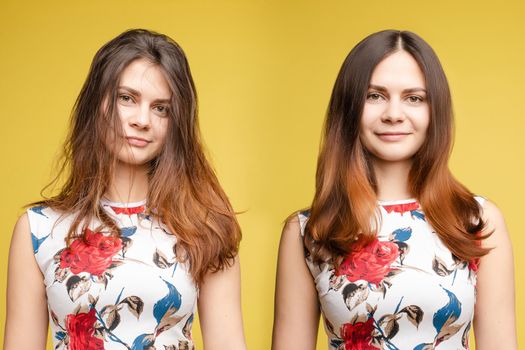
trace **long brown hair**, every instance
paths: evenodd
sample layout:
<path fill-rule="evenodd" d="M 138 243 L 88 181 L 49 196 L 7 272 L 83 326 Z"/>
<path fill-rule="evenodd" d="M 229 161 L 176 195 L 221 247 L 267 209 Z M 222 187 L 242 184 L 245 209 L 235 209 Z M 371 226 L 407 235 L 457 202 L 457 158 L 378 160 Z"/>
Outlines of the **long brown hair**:
<path fill-rule="evenodd" d="M 353 249 L 374 239 L 379 227 L 376 181 L 367 151 L 360 140 L 360 121 L 373 70 L 387 56 L 399 50 L 404 50 L 413 56 L 424 74 L 430 110 L 430 123 L 424 144 L 414 156 L 408 181 L 411 193 L 419 202 L 425 213 L 426 219 L 444 243 L 457 258 L 468 261 L 485 255 L 489 250 L 480 246 L 480 240 L 487 236 L 480 235 L 485 226 L 480 206 L 471 192 L 453 177 L 448 167 L 448 160 L 452 149 L 453 129 L 453 117 L 451 97 L 447 80 L 439 60 L 430 46 L 416 34 L 406 31 L 387 30 L 372 34 L 357 44 L 347 56 L 337 77 L 328 108 L 316 177 L 316 191 L 306 226 L 305 243 L 316 263 L 331 260 L 335 265 Z"/>
<path fill-rule="evenodd" d="M 197 116 L 197 95 L 187 60 L 184 53 L 177 43 L 167 36 L 142 29 L 136 29 L 124 32 L 104 45 L 95 55 L 88 75 L 72 111 L 70 131 L 65 143 L 63 161 L 57 177 L 49 186 L 59 186 L 61 177 L 65 177 L 65 183 L 57 195 L 39 202 L 61 212 L 74 214 L 75 218 L 68 232 L 68 244 L 75 238 L 81 236 L 93 219 L 97 219 L 101 224 L 100 229 L 108 229 L 115 237 L 120 234 L 116 224 L 101 207 L 100 200 L 108 189 L 116 161 L 115 155 L 107 149 L 105 140 L 111 139 L 121 128 L 116 106 L 119 81 L 123 70 L 134 60 L 145 59 L 156 65 L 162 70 L 172 92 L 169 108 L 169 124 L 165 145 L 160 153 L 149 165 L 149 185 L 147 203 L 149 213 L 158 217 L 177 238 L 177 255 L 180 260 L 189 261 L 190 272 L 196 282 L 200 283 L 208 271 L 214 272 L 230 266 L 237 253 L 241 234 L 239 226 L 232 208 L 204 154 L 200 139 Z"/>

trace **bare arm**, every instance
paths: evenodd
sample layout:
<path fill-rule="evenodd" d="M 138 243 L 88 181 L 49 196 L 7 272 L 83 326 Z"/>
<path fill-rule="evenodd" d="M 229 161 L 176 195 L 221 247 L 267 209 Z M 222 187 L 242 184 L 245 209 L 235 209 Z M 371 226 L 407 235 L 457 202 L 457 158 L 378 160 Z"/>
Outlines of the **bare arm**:
<path fill-rule="evenodd" d="M 198 305 L 199 316 L 203 339 L 204 349 L 209 350 L 223 349 L 242 350 L 246 349 L 244 337 L 241 307 L 240 282 L 240 270 L 238 256 L 232 266 L 216 273 L 209 273 L 200 287 Z"/>
<path fill-rule="evenodd" d="M 513 258 L 511 244 L 502 214 L 494 204 L 486 202 L 484 206 L 484 216 L 488 226 L 488 230 L 494 230 L 493 234 L 483 242 L 483 246 L 495 248 L 481 259 L 477 276 L 477 297 L 475 309 L 474 327 L 476 343 L 476 349 L 481 350 L 503 349 L 510 350 L 517 349 L 517 344 L 515 322 L 515 300 L 514 277 Z"/>
<path fill-rule="evenodd" d="M 18 221 L 14 230 L 10 248 L 9 259 L 7 293 L 7 315 L 5 329 L 4 350 L 33 349 L 46 349 L 46 343 L 48 322 L 47 303 L 43 278 L 32 251 L 31 236 L 27 214 L 23 214 Z"/>
<path fill-rule="evenodd" d="M 298 218 L 294 217 L 288 221 L 283 231 L 280 244 L 278 260 L 275 299 L 275 306 L 272 345 L 272 350 L 315 350 L 320 315 L 318 299 L 314 282 L 305 261 L 303 246 Z"/>

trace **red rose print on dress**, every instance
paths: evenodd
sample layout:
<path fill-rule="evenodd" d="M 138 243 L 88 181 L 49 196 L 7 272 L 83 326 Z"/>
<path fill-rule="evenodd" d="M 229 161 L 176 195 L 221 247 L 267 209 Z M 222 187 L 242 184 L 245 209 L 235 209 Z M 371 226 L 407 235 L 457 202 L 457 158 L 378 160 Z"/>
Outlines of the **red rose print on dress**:
<path fill-rule="evenodd" d="M 341 335 L 344 341 L 345 349 L 348 350 L 376 350 L 377 348 L 371 345 L 372 337 L 372 333 L 374 329 L 374 318 L 370 318 L 365 322 L 356 322 L 353 324 L 348 323 L 342 325 L 341 330 Z"/>
<path fill-rule="evenodd" d="M 86 229 L 85 241 L 83 238 L 76 238 L 69 247 L 63 250 L 60 254 L 60 269 L 69 268 L 74 275 L 83 272 L 87 272 L 93 275 L 99 276 L 103 274 L 108 267 L 113 263 L 113 256 L 117 254 L 122 248 L 122 242 L 120 238 L 105 235 L 99 232 L 96 233 Z"/>
<path fill-rule="evenodd" d="M 369 244 L 349 254 L 340 265 L 336 273 L 338 275 L 345 275 L 349 281 L 354 282 L 360 280 L 364 280 L 370 283 L 377 285 L 392 271 L 391 264 L 398 258 L 400 253 L 398 247 L 395 243 L 388 241 L 379 241 L 377 238 Z"/>
<path fill-rule="evenodd" d="M 87 313 L 79 313 L 75 315 L 71 314 L 66 317 L 66 329 L 69 336 L 69 350 L 104 350 L 103 340 L 94 336 L 95 329 L 94 325 L 96 321 L 95 309 L 93 308 Z"/>

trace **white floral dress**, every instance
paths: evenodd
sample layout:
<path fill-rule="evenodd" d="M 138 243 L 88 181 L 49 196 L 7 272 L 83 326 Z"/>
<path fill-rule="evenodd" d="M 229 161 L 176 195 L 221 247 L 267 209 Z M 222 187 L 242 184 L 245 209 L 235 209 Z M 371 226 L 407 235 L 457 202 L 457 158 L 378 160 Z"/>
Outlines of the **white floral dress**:
<path fill-rule="evenodd" d="M 468 343 L 475 302 L 475 290 L 477 266 L 475 262 L 467 262 L 457 259 L 443 243 L 426 221 L 424 213 L 416 200 L 379 202 L 381 217 L 381 227 L 377 237 L 372 243 L 346 257 L 337 271 L 331 264 L 314 264 L 306 251 L 306 262 L 315 282 L 330 349 L 335 350 L 348 349 L 367 350 L 371 349 L 406 350 L 446 350 L 469 349 Z M 302 236 L 309 213 L 303 211 L 299 216 Z M 481 205 L 484 199 L 475 197 Z"/>
<path fill-rule="evenodd" d="M 145 214 L 145 202 L 129 203 L 125 208 L 124 204 L 103 201 L 103 208 L 117 223 L 120 229 L 120 238 L 110 237 L 107 232 L 93 232 L 95 225 L 91 225 L 85 241 L 78 237 L 66 248 L 65 238 L 73 218 L 70 214 L 60 218 L 60 214 L 48 207 L 38 206 L 27 209 L 35 257 L 43 274 L 49 310 L 51 330 L 55 349 L 84 350 L 112 349 L 119 350 L 157 349 L 172 350 L 193 349 L 191 329 L 198 291 L 189 273 L 186 265 L 177 261 L 174 250 L 177 239 L 157 220 Z"/>

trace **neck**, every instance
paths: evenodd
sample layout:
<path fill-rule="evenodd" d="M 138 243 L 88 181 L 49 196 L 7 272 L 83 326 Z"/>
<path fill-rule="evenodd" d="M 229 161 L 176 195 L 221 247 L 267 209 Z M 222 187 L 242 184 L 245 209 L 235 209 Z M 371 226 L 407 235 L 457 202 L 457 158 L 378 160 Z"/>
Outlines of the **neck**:
<path fill-rule="evenodd" d="M 141 201 L 147 198 L 149 181 L 148 176 L 148 165 L 139 166 L 127 164 L 119 162 L 116 165 L 111 184 L 108 190 L 105 194 L 106 198 L 111 201 L 124 203 Z"/>
<path fill-rule="evenodd" d="M 391 162 L 375 159 L 373 161 L 373 167 L 377 184 L 377 195 L 380 200 L 394 200 L 407 199 L 413 196 L 409 189 L 408 178 L 412 163 L 410 159 L 405 161 L 395 162 Z"/>

